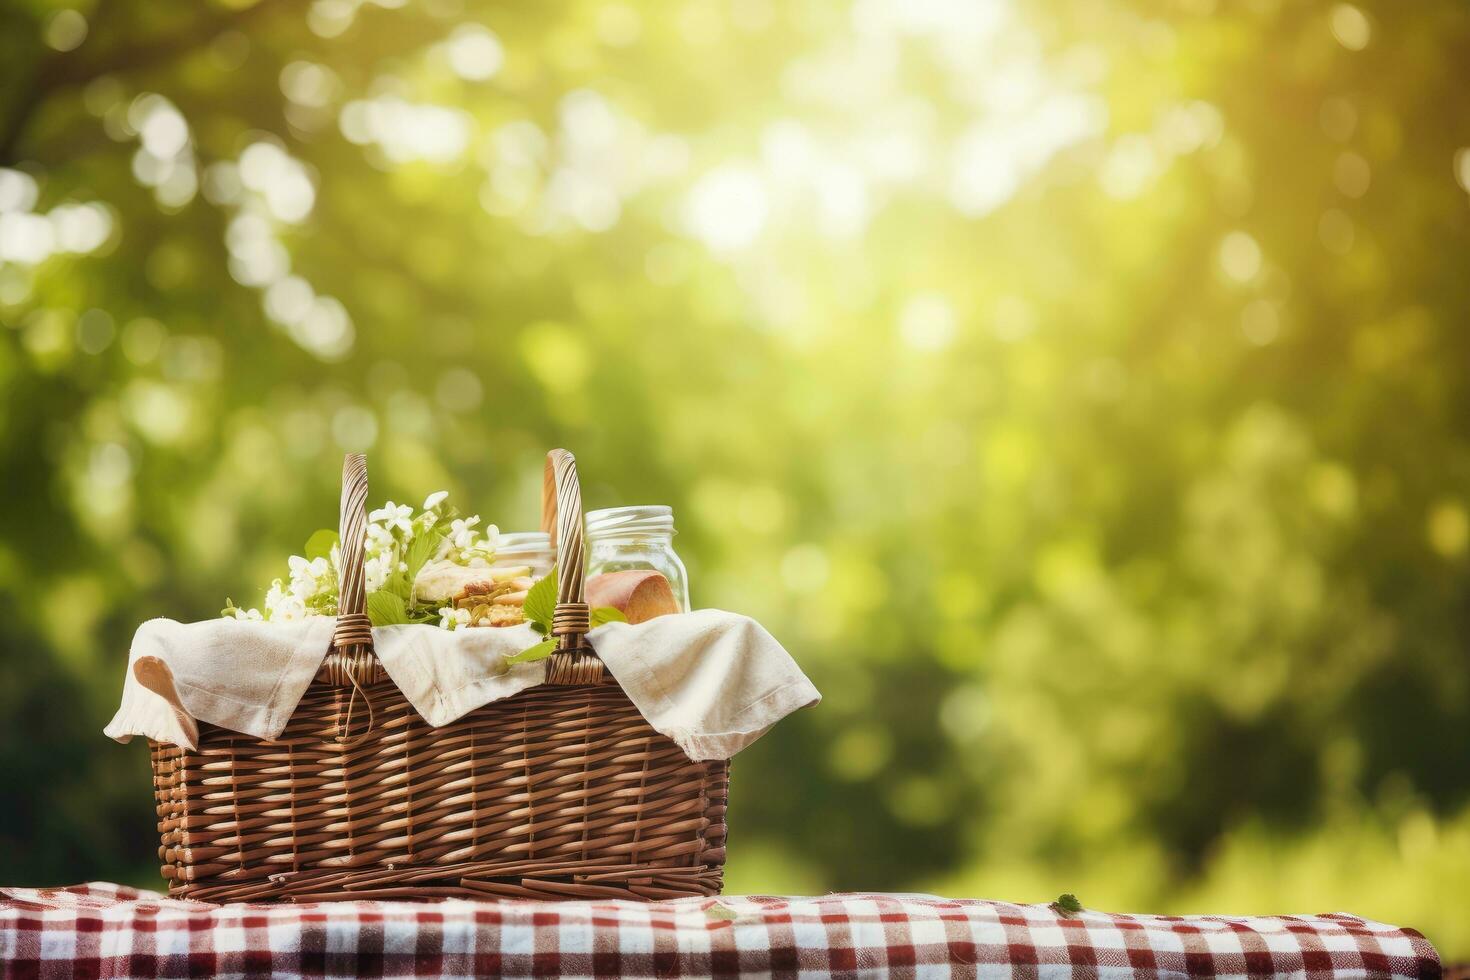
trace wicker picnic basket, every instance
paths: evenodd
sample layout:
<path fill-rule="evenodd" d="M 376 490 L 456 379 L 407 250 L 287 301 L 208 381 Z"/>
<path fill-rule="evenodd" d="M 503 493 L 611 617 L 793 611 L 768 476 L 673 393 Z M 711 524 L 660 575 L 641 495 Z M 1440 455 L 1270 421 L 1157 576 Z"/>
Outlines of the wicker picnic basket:
<path fill-rule="evenodd" d="M 351 454 L 344 465 L 340 531 L 343 548 L 339 616 L 331 649 L 280 738 L 269 742 L 201 723 L 197 751 L 152 742 L 152 760 L 164 875 L 171 895 L 212 902 L 370 898 L 496 897 L 658 899 L 720 892 L 725 851 L 728 763 L 691 761 L 675 743 L 649 726 L 586 642 L 590 611 L 584 599 L 583 515 L 574 457 L 556 449 L 546 459 L 542 524 L 558 544 L 558 598 L 552 632 L 560 639 L 543 684 L 481 707 L 442 728 L 429 727 L 380 668 L 364 606 L 363 546 L 367 481 L 364 457 Z"/>

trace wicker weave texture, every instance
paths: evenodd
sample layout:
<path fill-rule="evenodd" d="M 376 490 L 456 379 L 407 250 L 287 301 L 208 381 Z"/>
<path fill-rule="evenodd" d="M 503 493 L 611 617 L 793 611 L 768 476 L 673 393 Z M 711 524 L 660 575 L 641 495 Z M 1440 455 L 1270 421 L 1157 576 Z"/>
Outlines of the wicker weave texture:
<path fill-rule="evenodd" d="M 481 707 L 447 726 L 433 729 L 414 711 L 352 627 L 328 657 L 279 739 L 269 742 L 203 724 L 197 751 L 154 743 L 152 757 L 163 870 L 171 895 L 215 902 L 461 896 L 543 898 L 665 898 L 719 893 L 725 854 L 728 763 L 692 762 L 676 744 L 650 727 L 575 630 L 561 635 L 565 647 L 549 661 L 547 683 Z M 366 472 L 359 456 L 344 468 L 343 528 L 353 529 L 365 495 Z M 571 455 L 555 456 L 560 514 L 582 514 Z M 583 601 L 578 559 L 575 582 L 563 580 L 558 612 L 574 624 Z M 564 520 L 561 545 L 581 547 L 580 528 Z"/>

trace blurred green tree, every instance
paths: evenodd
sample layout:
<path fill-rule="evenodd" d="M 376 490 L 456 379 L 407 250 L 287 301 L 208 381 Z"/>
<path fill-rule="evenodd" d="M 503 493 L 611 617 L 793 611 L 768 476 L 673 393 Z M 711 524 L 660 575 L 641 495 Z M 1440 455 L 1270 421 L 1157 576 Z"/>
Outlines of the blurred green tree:
<path fill-rule="evenodd" d="M 280 572 L 284 556 L 333 515 L 339 452 L 369 451 L 377 500 L 440 489 L 507 530 L 532 524 L 540 453 L 558 443 L 579 453 L 591 504 L 673 502 L 697 602 L 752 612 L 788 643 L 828 697 L 737 760 L 731 889 L 926 888 L 1037 901 L 1075 890 L 1095 907 L 1244 911 L 1346 909 L 1424 927 L 1449 956 L 1470 953 L 1470 927 L 1445 898 L 1470 870 L 1470 662 L 1466 662 L 1470 363 L 1465 89 L 1470 12 L 1456 0 L 1420 4 L 1049 0 L 1033 4 L 722 0 L 497 5 L 453 0 L 249 0 L 182 5 L 0 3 L 0 465 L 0 880 L 151 879 L 149 796 L 143 752 L 102 742 L 132 627 L 146 617 L 201 618 Z"/>

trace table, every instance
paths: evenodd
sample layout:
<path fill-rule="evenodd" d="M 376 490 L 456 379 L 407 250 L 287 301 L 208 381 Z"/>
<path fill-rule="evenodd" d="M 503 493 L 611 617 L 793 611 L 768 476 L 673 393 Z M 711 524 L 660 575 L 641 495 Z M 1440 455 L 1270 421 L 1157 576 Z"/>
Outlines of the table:
<path fill-rule="evenodd" d="M 7 977 L 369 976 L 804 976 L 982 977 L 998 980 L 1159 980 L 1164 978 L 1291 977 L 1301 980 L 1440 980 L 1441 961 L 1420 933 L 1346 915 L 1248 917 L 1117 915 L 1089 910 L 1070 916 L 1050 906 L 892 894 L 838 894 L 812 898 L 759 896 L 688 899 L 647 904 L 627 901 L 527 902 L 500 901 L 384 902 L 212 906 L 105 883 L 55 889 L 0 888 L 0 956 Z"/>

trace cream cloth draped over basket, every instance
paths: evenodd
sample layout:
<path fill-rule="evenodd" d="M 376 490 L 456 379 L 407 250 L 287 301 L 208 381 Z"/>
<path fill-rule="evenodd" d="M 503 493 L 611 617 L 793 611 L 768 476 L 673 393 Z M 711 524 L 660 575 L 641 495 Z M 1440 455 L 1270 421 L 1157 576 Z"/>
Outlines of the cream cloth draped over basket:
<path fill-rule="evenodd" d="M 582 505 L 574 458 L 562 449 L 547 455 L 542 524 L 558 546 L 558 591 L 552 630 L 559 647 L 544 664 L 516 668 L 505 689 L 480 695 L 491 699 L 435 728 L 429 722 L 457 712 L 436 699 L 434 661 L 397 646 L 390 659 L 399 677 L 413 676 L 411 702 L 378 657 L 364 603 L 363 551 L 367 481 L 364 457 L 351 454 L 345 463 L 341 513 L 342 581 L 330 648 L 282 728 L 260 713 L 253 728 L 275 736 L 267 739 L 200 720 L 196 731 L 172 687 L 139 666 L 136 649 L 128 683 L 169 690 L 180 745 L 161 741 L 158 730 L 129 721 L 129 696 L 107 733 L 124 740 L 132 732 L 149 733 L 164 873 L 171 895 L 212 902 L 494 896 L 532 898 L 668 898 L 719 893 L 725 856 L 728 757 L 776 718 L 819 697 L 794 664 L 778 689 L 739 710 L 764 722 L 757 730 L 702 736 L 677 696 L 717 681 L 750 684 L 738 667 L 713 675 L 693 657 L 654 657 L 644 641 L 701 635 L 722 624 L 702 613 L 600 628 L 634 702 L 588 642 Z M 378 631 L 386 647 L 412 629 L 435 646 L 434 627 L 391 627 Z"/>

